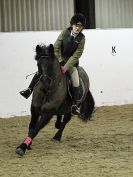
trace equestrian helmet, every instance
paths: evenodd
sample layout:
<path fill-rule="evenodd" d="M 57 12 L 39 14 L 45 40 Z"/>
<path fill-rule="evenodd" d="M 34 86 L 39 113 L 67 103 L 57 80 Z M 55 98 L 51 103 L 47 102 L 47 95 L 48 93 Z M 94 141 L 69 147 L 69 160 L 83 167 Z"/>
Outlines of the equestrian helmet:
<path fill-rule="evenodd" d="M 85 28 L 86 24 L 86 20 L 84 15 L 80 13 L 75 14 L 71 19 L 70 22 L 71 25 L 76 24 L 80 22 Z"/>

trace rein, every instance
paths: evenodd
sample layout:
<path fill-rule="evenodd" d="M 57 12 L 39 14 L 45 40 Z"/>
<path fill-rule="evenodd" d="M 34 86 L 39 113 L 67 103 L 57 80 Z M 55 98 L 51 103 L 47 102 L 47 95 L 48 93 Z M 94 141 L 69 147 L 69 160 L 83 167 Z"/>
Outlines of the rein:
<path fill-rule="evenodd" d="M 26 79 L 30 76 L 37 73 L 38 72 L 35 72 L 28 75 L 26 75 L 25 79 L 26 77 Z"/>
<path fill-rule="evenodd" d="M 54 78 L 55 77 L 51 77 L 45 74 L 46 75 L 41 75 L 40 80 L 43 78 L 49 79 L 51 81 L 49 82 L 54 81 L 55 81 L 56 77 Z"/>
<path fill-rule="evenodd" d="M 30 76 L 37 73 L 38 72 L 34 72 L 34 73 L 29 74 L 25 76 L 26 79 Z M 47 56 L 42 56 L 38 59 L 40 60 L 42 58 L 48 58 L 50 56 L 45 55 Z"/>

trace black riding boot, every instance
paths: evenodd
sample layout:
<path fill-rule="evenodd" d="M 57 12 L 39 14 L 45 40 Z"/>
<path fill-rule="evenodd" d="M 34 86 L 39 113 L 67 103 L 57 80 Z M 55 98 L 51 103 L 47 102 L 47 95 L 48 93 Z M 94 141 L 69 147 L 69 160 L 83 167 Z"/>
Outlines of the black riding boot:
<path fill-rule="evenodd" d="M 71 110 L 72 114 L 80 116 L 80 108 L 78 106 L 78 99 L 79 87 L 73 87 L 73 103 L 71 107 Z"/>
<path fill-rule="evenodd" d="M 28 88 L 24 90 L 19 92 L 23 97 L 27 99 L 31 94 L 35 85 L 40 77 L 40 74 L 38 73 L 36 73 L 33 78 Z"/>

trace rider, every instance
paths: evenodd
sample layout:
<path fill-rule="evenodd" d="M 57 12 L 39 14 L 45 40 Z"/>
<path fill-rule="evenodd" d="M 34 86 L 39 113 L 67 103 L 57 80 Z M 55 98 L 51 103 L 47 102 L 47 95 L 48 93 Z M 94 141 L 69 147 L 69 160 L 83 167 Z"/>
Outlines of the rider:
<path fill-rule="evenodd" d="M 85 41 L 85 37 L 82 31 L 85 27 L 86 23 L 86 20 L 83 14 L 79 13 L 77 13 L 71 18 L 70 23 L 70 27 L 62 31 L 60 35 L 58 37 L 54 45 L 55 56 L 56 56 L 59 61 L 61 65 L 61 70 L 63 74 L 67 72 L 70 74 L 72 82 L 73 88 L 73 99 L 72 112 L 75 114 L 80 115 L 80 111 L 78 107 L 78 99 L 79 81 L 79 77 L 78 73 L 77 68 L 79 62 L 79 58 L 80 58 L 83 52 L 84 48 Z M 31 82 L 29 86 L 26 90 L 21 91 L 20 94 L 26 98 L 27 99 L 31 94 L 33 90 L 34 86 L 37 82 L 40 76 L 38 73 L 36 73 Z"/>

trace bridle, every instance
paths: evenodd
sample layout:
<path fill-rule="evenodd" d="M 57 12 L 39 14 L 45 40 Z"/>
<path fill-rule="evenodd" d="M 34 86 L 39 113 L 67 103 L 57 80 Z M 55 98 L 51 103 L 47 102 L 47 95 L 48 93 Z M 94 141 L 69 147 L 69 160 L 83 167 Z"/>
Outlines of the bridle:
<path fill-rule="evenodd" d="M 54 83 L 56 79 L 56 77 L 54 76 L 50 76 L 47 74 L 42 74 L 41 72 L 41 75 L 39 79 L 40 81 L 45 82 L 47 79 L 49 82 L 50 83 Z M 41 58 L 38 59 L 38 64 L 39 62 L 39 61 L 42 62 L 39 60 L 51 57 L 47 55 L 43 55 L 39 57 Z M 47 91 L 46 91 L 48 95 L 50 92 L 50 88 L 49 87 Z M 49 84 L 52 85 L 54 84 Z M 44 82 L 44 84 L 45 84 L 45 83 Z"/>

